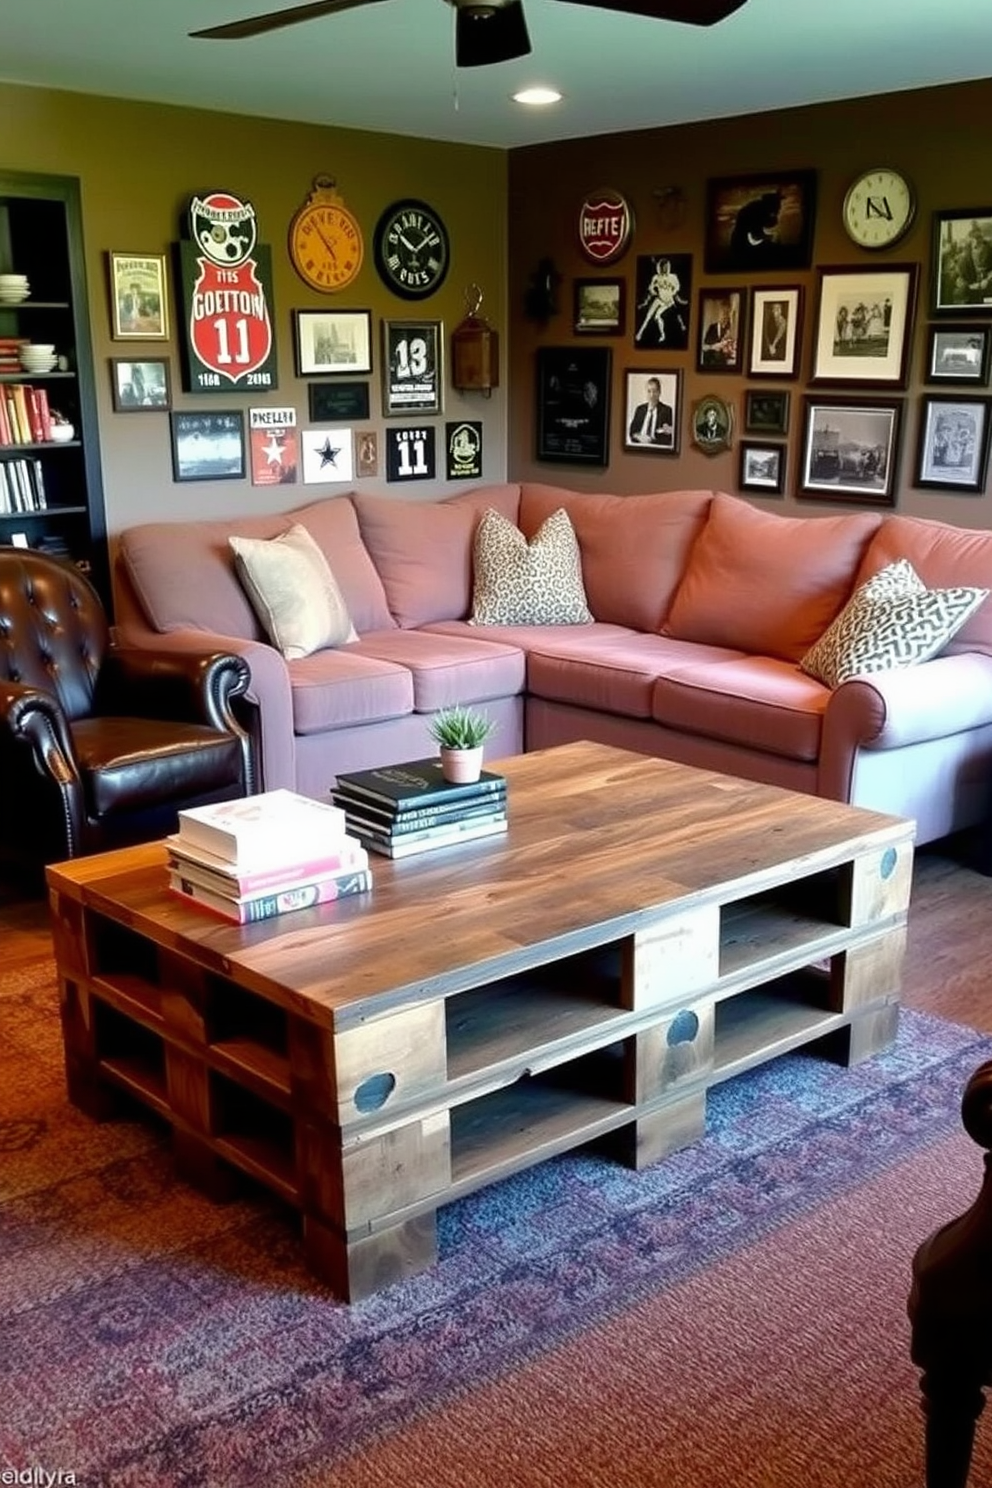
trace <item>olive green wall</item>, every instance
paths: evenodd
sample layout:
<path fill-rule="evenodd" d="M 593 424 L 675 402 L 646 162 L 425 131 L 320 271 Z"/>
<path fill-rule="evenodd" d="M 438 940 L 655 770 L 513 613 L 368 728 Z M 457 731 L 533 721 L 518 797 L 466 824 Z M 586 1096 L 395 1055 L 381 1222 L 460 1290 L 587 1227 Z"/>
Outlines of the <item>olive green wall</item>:
<path fill-rule="evenodd" d="M 418 498 L 453 493 L 467 483 L 444 484 L 444 419 L 469 418 L 484 421 L 484 478 L 501 481 L 505 474 L 505 395 L 456 394 L 450 386 L 447 364 L 451 332 L 464 315 L 464 288 L 475 280 L 484 290 L 483 314 L 505 333 L 505 238 L 506 154 L 496 150 L 161 106 L 0 84 L 0 168 L 76 176 L 80 178 L 108 529 L 112 533 L 138 521 L 290 507 L 346 488 L 339 486 L 252 487 L 247 480 L 185 484 L 173 482 L 168 417 L 164 413 L 120 414 L 112 411 L 109 357 L 143 352 L 149 356 L 171 355 L 174 406 L 209 411 L 210 407 L 295 406 L 300 425 L 307 424 L 307 385 L 295 377 L 291 311 L 302 308 L 371 308 L 373 315 L 372 425 L 380 430 L 380 478 L 351 483 L 364 490 Z M 261 241 L 272 247 L 279 386 L 275 393 L 190 395 L 182 393 L 178 344 L 111 341 L 107 267 L 108 250 L 171 254 L 187 201 L 197 191 L 224 188 L 253 202 Z M 446 353 L 444 417 L 436 418 L 439 482 L 386 486 L 381 432 L 379 318 L 442 320 Z M 327 297 L 309 289 L 291 267 L 286 246 L 288 225 L 320 173 L 335 177 L 341 194 L 362 225 L 367 256 L 359 276 L 345 291 Z M 451 233 L 451 268 L 438 294 L 417 303 L 399 299 L 384 288 L 372 262 L 372 231 L 384 207 L 402 197 L 424 198 L 439 210 Z"/>
<path fill-rule="evenodd" d="M 792 392 L 785 500 L 748 496 L 772 509 L 811 512 L 837 508 L 816 499 L 794 500 L 816 305 L 816 265 L 863 267 L 916 261 L 921 270 L 910 378 L 904 401 L 896 502 L 901 511 L 970 526 L 992 527 L 990 496 L 913 490 L 917 429 L 929 316 L 931 227 L 933 210 L 992 205 L 992 180 L 988 168 L 988 122 L 992 109 L 992 81 L 649 131 L 613 135 L 516 150 L 510 156 L 509 184 L 511 357 L 509 470 L 513 479 L 534 479 L 591 490 L 625 492 L 692 487 L 738 490 L 738 447 L 745 386 L 784 387 Z M 816 167 L 818 194 L 812 269 L 802 273 L 714 276 L 703 273 L 704 204 L 707 177 Z M 746 377 L 695 371 L 698 289 L 743 283 L 754 285 L 803 284 L 806 292 L 799 379 L 751 382 Z M 538 462 L 534 457 L 534 361 L 538 346 L 579 344 L 612 347 L 612 430 L 607 470 Z M 664 250 L 693 254 L 694 283 L 689 352 L 634 351 L 633 337 L 635 256 Z M 853 246 L 841 227 L 841 207 L 849 182 L 864 169 L 880 165 L 896 166 L 914 182 L 918 195 L 917 220 L 907 236 L 889 251 L 870 253 Z M 623 451 L 624 370 L 650 365 L 684 368 L 681 457 Z M 579 206 L 588 191 L 611 186 L 624 194 L 634 210 L 636 229 L 631 248 L 608 270 L 597 269 L 580 255 L 577 232 Z M 574 279 L 599 273 L 623 275 L 627 284 L 627 329 L 623 338 L 576 337 L 571 329 Z M 738 429 L 733 449 L 710 458 L 691 446 L 686 413 L 703 393 L 714 393 L 735 405 Z M 544 327 L 526 318 L 523 306 L 530 277 L 544 256 L 550 256 L 561 276 L 557 312 Z M 685 211 L 681 223 L 671 223 L 659 194 L 674 185 L 684 193 Z M 988 392 L 942 387 L 928 392 Z M 873 389 L 862 386 L 855 395 L 871 396 Z"/>

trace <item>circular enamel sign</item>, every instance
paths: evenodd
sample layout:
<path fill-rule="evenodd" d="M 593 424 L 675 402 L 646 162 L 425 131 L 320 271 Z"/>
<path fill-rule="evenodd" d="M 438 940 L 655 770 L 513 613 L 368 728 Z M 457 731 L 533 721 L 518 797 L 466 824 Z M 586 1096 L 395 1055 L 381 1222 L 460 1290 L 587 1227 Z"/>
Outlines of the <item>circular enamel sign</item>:
<path fill-rule="evenodd" d="M 611 190 L 600 190 L 587 196 L 579 209 L 579 239 L 582 252 L 591 262 L 602 265 L 611 263 L 621 257 L 628 247 L 633 231 L 633 215 L 624 197 L 618 192 Z"/>

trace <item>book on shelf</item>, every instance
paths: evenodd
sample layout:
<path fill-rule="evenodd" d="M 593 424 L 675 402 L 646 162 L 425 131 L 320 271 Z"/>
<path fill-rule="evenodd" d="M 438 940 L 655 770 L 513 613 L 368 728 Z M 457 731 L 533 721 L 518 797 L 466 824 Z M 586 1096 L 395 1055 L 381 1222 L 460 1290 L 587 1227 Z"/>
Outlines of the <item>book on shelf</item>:
<path fill-rule="evenodd" d="M 170 869 L 187 875 L 204 886 L 236 898 L 291 889 L 315 880 L 368 868 L 368 853 L 355 836 L 345 836 L 339 849 L 319 853 L 312 857 L 296 857 L 292 863 L 243 871 L 221 857 L 182 841 L 177 833 L 165 838 Z"/>
<path fill-rule="evenodd" d="M 483 770 L 478 781 L 470 783 L 449 783 L 443 779 L 440 758 L 435 757 L 361 771 L 339 774 L 336 779 L 335 796 L 370 798 L 385 804 L 395 811 L 506 792 L 506 778 L 494 771 Z"/>
<path fill-rule="evenodd" d="M 435 813 L 407 812 L 399 814 L 377 809 L 372 802 L 340 803 L 344 806 L 349 831 L 353 826 L 376 832 L 382 836 L 397 836 L 426 831 L 442 830 L 472 822 L 506 815 L 506 800 L 503 794 L 494 794 L 476 801 L 456 802 Z"/>
<path fill-rule="evenodd" d="M 374 852 L 394 859 L 398 859 L 449 846 L 459 845 L 506 833 L 509 822 L 504 815 L 490 822 L 465 824 L 463 828 L 436 829 L 423 834 L 416 833 L 411 836 L 400 836 L 387 839 L 377 834 L 361 832 L 356 826 L 356 834 Z"/>
<path fill-rule="evenodd" d="M 285 788 L 236 799 L 179 811 L 178 836 L 182 843 L 205 849 L 246 871 L 281 866 L 325 852 L 339 851 L 347 834 L 344 811 L 332 804 L 313 799 Z"/>
<path fill-rule="evenodd" d="M 180 897 L 212 910 L 231 922 L 241 924 L 253 923 L 357 894 L 370 891 L 373 885 L 372 871 L 366 868 L 314 880 L 293 888 L 250 896 L 234 898 L 202 885 L 185 873 L 169 870 L 169 888 Z"/>

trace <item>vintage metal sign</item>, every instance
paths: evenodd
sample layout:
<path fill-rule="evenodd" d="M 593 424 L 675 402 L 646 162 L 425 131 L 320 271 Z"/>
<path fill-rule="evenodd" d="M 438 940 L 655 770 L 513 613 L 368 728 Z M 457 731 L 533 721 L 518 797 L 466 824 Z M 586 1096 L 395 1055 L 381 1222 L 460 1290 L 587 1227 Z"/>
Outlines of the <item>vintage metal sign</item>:
<path fill-rule="evenodd" d="M 594 263 L 602 265 L 612 263 L 621 257 L 628 247 L 633 229 L 633 216 L 629 205 L 620 193 L 612 190 L 601 190 L 587 196 L 580 206 L 578 226 L 580 247 L 586 258 Z"/>
<path fill-rule="evenodd" d="M 184 339 L 184 388 L 192 392 L 227 392 L 233 387 L 247 390 L 274 389 L 278 386 L 275 340 L 273 334 L 271 308 L 273 301 L 270 248 L 258 243 L 254 206 L 230 193 L 217 191 L 190 199 L 187 215 L 188 236 L 178 244 Z"/>

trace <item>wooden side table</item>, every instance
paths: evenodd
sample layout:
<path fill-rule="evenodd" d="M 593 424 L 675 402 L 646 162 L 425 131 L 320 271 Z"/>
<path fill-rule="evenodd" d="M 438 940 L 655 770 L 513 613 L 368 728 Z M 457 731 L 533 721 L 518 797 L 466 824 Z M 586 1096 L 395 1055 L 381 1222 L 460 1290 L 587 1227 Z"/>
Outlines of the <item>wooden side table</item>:
<path fill-rule="evenodd" d="M 926 1424 L 926 1488 L 966 1488 L 976 1423 L 985 1405 L 984 1389 L 992 1383 L 992 1151 L 992 1062 L 980 1065 L 968 1082 L 962 1102 L 962 1120 L 968 1135 L 986 1151 L 984 1181 L 975 1202 L 961 1217 L 941 1227 L 919 1247 L 912 1264 L 913 1281 L 908 1307 L 912 1330 L 911 1357 L 922 1371 L 921 1386 Z"/>

